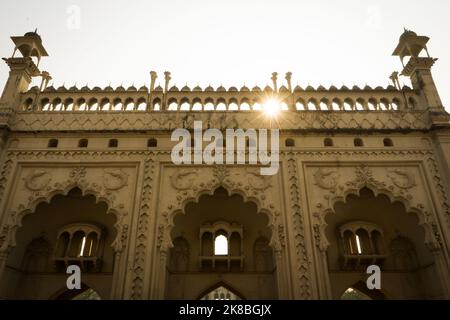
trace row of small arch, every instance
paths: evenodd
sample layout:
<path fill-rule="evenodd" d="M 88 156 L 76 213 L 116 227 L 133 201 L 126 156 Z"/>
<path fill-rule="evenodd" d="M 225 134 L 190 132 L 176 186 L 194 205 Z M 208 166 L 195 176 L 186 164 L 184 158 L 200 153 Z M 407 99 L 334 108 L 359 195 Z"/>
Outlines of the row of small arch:
<path fill-rule="evenodd" d="M 147 147 L 154 148 L 158 146 L 158 142 L 156 138 L 149 138 L 147 141 Z M 323 147 L 333 147 L 335 146 L 334 142 L 332 138 L 325 138 L 323 141 Z M 108 144 L 108 148 L 116 148 L 120 145 L 118 139 L 109 139 Z M 78 141 L 78 148 L 87 148 L 89 143 L 88 139 L 83 138 Z M 59 139 L 50 139 L 48 142 L 48 148 L 57 148 L 59 143 Z M 394 145 L 393 140 L 389 138 L 383 138 L 383 145 L 386 147 L 393 147 Z M 354 147 L 364 147 L 364 143 L 363 139 L 359 138 L 354 138 Z M 295 147 L 295 140 L 291 138 L 287 138 L 285 141 L 285 147 Z M 247 146 L 254 146 L 254 141 L 247 141 Z"/>
<path fill-rule="evenodd" d="M 111 100 L 107 98 L 100 100 L 93 98 L 87 101 L 83 98 L 76 100 L 69 98 L 63 101 L 59 98 L 52 99 L 44 98 L 35 106 L 31 97 L 25 100 L 22 107 L 23 111 L 129 111 L 144 111 L 148 109 L 147 99 L 143 97 L 136 99 L 128 98 L 125 100 L 118 98 Z M 297 99 L 295 103 L 295 110 L 350 110 L 399 110 L 403 108 L 404 103 L 401 99 L 397 98 L 390 99 L 384 98 L 379 99 L 371 98 L 367 100 L 361 98 L 355 99 L 347 98 L 343 100 L 338 98 L 330 99 L 324 98 L 320 100 L 312 98 L 307 100 Z M 208 98 L 204 100 L 197 98 L 192 99 L 192 101 L 187 98 L 183 98 L 179 100 L 175 98 L 169 98 L 167 102 L 167 109 L 172 111 L 207 110 L 262 110 L 263 99 L 252 99 L 244 98 L 239 100 L 232 98 L 227 101 L 222 98 L 216 99 Z M 152 110 L 161 110 L 162 103 L 161 99 L 157 98 L 152 101 Z M 413 109 L 417 106 L 414 98 L 410 97 L 407 103 L 409 108 Z M 289 110 L 288 104 L 284 101 L 280 101 L 280 110 Z"/>

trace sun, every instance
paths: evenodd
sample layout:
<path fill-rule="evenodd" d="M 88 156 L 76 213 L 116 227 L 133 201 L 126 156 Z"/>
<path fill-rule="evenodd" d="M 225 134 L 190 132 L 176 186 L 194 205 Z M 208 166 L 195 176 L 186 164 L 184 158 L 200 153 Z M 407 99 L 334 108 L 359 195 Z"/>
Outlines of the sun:
<path fill-rule="evenodd" d="M 273 98 L 268 100 L 263 104 L 263 110 L 266 115 L 270 117 L 276 117 L 279 112 L 281 108 L 280 106 L 280 102 Z"/>

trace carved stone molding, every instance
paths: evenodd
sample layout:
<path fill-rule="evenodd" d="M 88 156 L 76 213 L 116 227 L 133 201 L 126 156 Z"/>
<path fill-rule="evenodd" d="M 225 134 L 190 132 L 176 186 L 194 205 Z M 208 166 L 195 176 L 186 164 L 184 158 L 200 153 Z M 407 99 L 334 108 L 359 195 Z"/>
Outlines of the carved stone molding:
<path fill-rule="evenodd" d="M 440 174 L 437 162 L 434 157 L 428 157 L 425 161 L 429 172 L 433 181 L 435 190 L 437 195 L 439 199 L 440 205 L 447 222 L 447 228 L 450 228 L 450 206 L 447 192 Z"/>
<path fill-rule="evenodd" d="M 146 149 L 141 150 L 122 150 L 112 151 L 108 150 L 102 151 L 76 150 L 11 150 L 6 152 L 9 158 L 15 158 L 19 160 L 48 161 L 50 160 L 61 161 L 77 160 L 78 161 L 107 160 L 117 160 L 117 158 L 123 159 L 127 161 L 133 158 L 145 159 L 150 153 L 158 157 L 163 157 L 170 156 L 171 151 L 150 151 Z M 370 150 L 339 150 L 335 149 L 325 150 L 321 149 L 317 150 L 304 150 L 280 151 L 280 157 L 289 154 L 295 156 L 301 156 L 308 160 L 316 160 L 325 161 L 332 157 L 348 157 L 352 160 L 359 161 L 360 157 L 362 162 L 368 158 L 384 160 L 388 157 L 391 159 L 405 159 L 405 157 L 416 159 L 421 161 L 426 156 L 433 156 L 433 151 L 430 149 L 422 149 L 394 150 L 396 149 Z"/>
<path fill-rule="evenodd" d="M 151 213 L 150 209 L 151 207 L 151 200 L 153 188 L 154 172 L 154 156 L 150 156 L 146 158 L 144 166 L 144 171 L 143 184 L 139 210 L 137 232 L 133 265 L 133 274 L 131 294 L 131 299 L 140 299 L 143 297 L 144 275 L 146 256 L 146 252 L 149 233 L 149 220 Z"/>
<path fill-rule="evenodd" d="M 113 130 L 119 128 L 126 130 L 171 130 L 175 128 L 192 128 L 194 120 L 200 120 L 211 128 L 221 129 L 238 127 L 243 129 L 252 128 L 267 127 L 265 120 L 251 112 L 233 113 L 211 112 L 193 115 L 185 112 L 177 112 L 80 112 L 74 113 L 62 112 L 18 112 L 11 126 L 12 130 L 24 131 L 65 130 Z M 399 111 L 382 113 L 376 112 L 324 112 L 291 112 L 278 120 L 278 124 L 283 130 L 312 129 L 321 129 L 325 130 L 336 129 L 364 129 L 368 130 L 377 129 L 428 129 L 431 124 L 428 112 L 414 111 L 403 112 Z"/>

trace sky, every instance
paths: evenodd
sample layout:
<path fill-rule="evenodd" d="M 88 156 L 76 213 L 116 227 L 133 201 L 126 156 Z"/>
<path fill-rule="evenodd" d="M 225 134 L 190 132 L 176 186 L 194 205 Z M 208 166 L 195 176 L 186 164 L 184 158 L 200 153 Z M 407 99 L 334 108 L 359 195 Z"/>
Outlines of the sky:
<path fill-rule="evenodd" d="M 275 71 L 279 73 L 279 85 L 284 84 L 284 73 L 290 70 L 293 74 L 293 85 L 354 86 L 385 86 L 389 84 L 389 75 L 394 71 L 402 71 L 399 58 L 391 56 L 404 27 L 431 38 L 428 46 L 431 56 L 439 58 L 433 70 L 433 75 L 444 104 L 450 111 L 450 43 L 448 39 L 450 28 L 450 0 L 421 1 L 413 0 L 313 0 L 278 0 L 274 1 L 258 0 L 95 0 L 0 0 L 0 57 L 10 57 L 14 47 L 9 37 L 37 29 L 50 56 L 42 59 L 40 67 L 52 74 L 54 86 L 101 86 L 149 86 L 150 70 L 158 71 L 158 83 L 163 83 L 163 71 L 172 72 L 172 83 L 180 88 L 186 84 L 190 86 L 252 86 L 257 84 L 262 87 L 271 83 L 270 76 Z M 0 62 L 0 88 L 4 87 L 9 72 L 7 64 Z M 401 82 L 410 85 L 408 78 L 401 78 Z"/>

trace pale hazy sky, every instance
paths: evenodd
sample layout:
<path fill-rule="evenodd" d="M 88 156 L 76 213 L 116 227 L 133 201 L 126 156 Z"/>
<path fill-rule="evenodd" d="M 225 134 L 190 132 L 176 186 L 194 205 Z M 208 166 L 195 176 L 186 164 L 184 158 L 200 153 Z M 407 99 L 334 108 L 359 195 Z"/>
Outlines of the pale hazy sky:
<path fill-rule="evenodd" d="M 50 57 L 42 59 L 41 69 L 49 71 L 53 77 L 55 86 L 74 84 L 105 87 L 110 83 L 113 87 L 122 84 L 127 87 L 133 84 L 138 87 L 149 82 L 149 70 L 156 70 L 159 74 L 158 82 L 162 82 L 162 71 L 172 71 L 172 82 L 181 87 L 186 83 L 190 86 L 243 86 L 265 85 L 270 83 L 271 72 L 278 71 L 282 79 L 286 71 L 293 71 L 293 84 L 330 85 L 387 85 L 390 73 L 401 68 L 399 60 L 391 55 L 404 26 L 430 38 L 429 49 L 432 56 L 440 58 L 432 71 L 444 104 L 450 110 L 450 45 L 449 41 L 450 21 L 450 0 L 421 1 L 413 0 L 313 0 L 278 0 L 274 1 L 254 0 L 146 0 L 69 0 L 0 0 L 0 56 L 11 56 L 13 45 L 9 38 L 37 28 Z M 8 72 L 6 64 L 0 62 L 0 87 L 3 88 Z"/>

